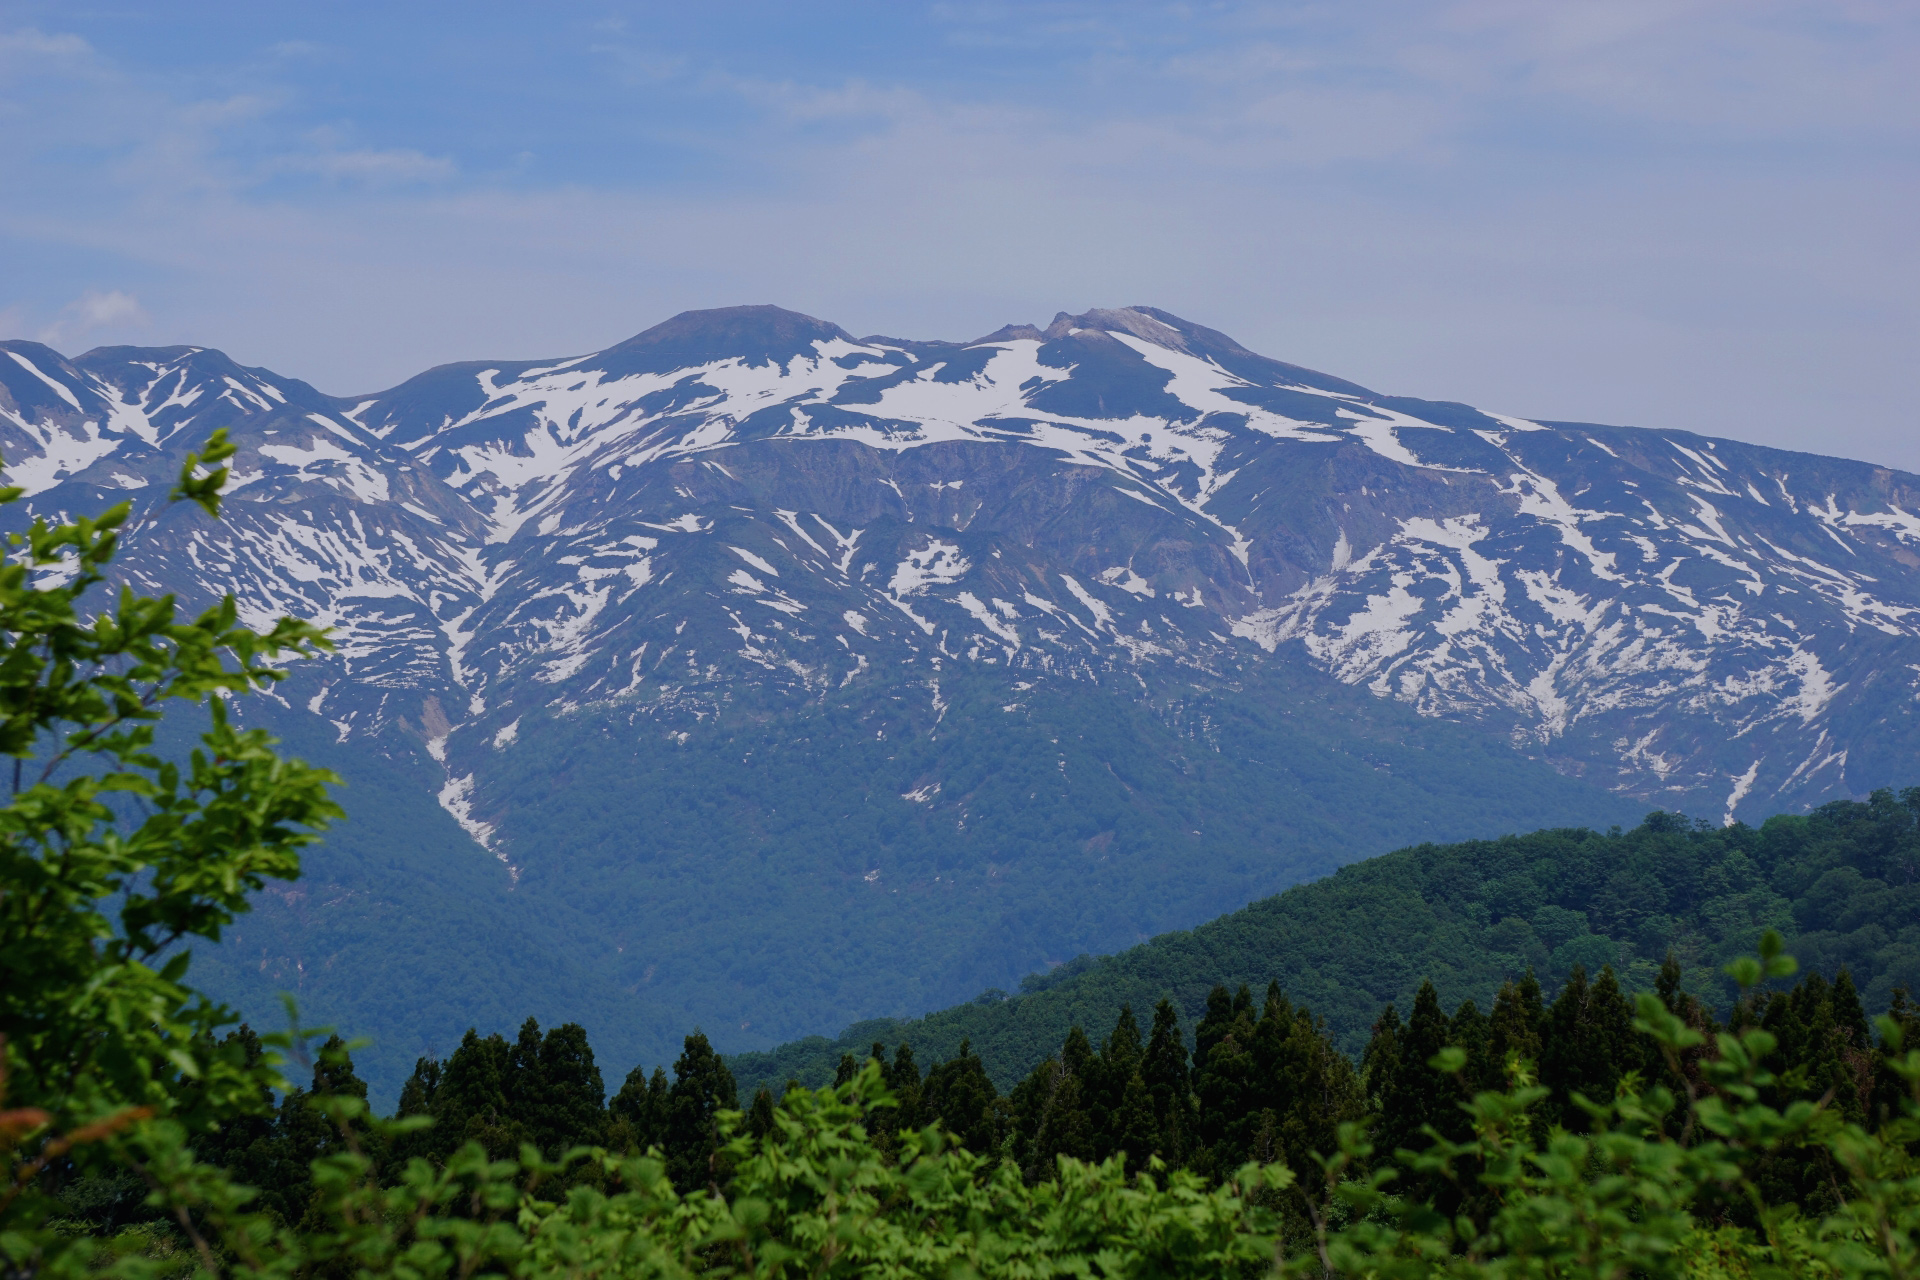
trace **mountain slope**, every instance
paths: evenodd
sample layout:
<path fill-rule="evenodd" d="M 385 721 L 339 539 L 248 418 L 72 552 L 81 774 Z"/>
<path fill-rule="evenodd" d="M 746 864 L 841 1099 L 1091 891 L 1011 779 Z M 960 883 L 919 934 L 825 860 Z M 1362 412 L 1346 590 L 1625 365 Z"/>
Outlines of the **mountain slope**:
<path fill-rule="evenodd" d="M 1422 718 L 1309 671 L 1274 672 L 1264 691 L 1292 714 L 1222 696 L 1190 697 L 1183 722 L 1170 726 L 1153 708 L 1092 692 L 1030 693 L 1016 721 L 992 684 L 954 683 L 939 733 L 874 736 L 870 723 L 890 712 L 856 699 L 785 715 L 734 716 L 665 745 L 636 737 L 627 719 L 585 713 L 524 722 L 535 749 L 511 753 L 500 783 L 524 795 L 516 826 L 533 855 L 512 872 L 470 845 L 430 795 L 439 768 L 421 749 L 408 762 L 275 718 L 293 748 L 344 773 L 349 820 L 313 853 L 294 893 L 267 895 L 221 950 L 195 960 L 204 985 L 277 1026 L 278 990 L 295 990 L 308 1017 L 375 1035 L 367 1078 L 394 1089 L 420 1052 L 447 1052 L 467 1026 L 581 1020 L 611 1062 L 668 1061 L 695 1024 L 729 1049 L 775 1044 L 861 1015 L 907 1015 L 944 1005 L 1088 950 L 1109 951 L 1242 904 L 1356 857 L 1421 838 L 1457 839 L 1479 830 L 1523 830 L 1572 812 L 1607 821 L 1623 806 L 1465 727 Z M 934 773 L 968 792 L 964 832 L 903 798 Z M 1202 721 L 1219 750 L 1195 741 Z"/>
<path fill-rule="evenodd" d="M 288 980 L 317 1013 L 384 1036 L 396 1060 L 440 1044 L 505 994 L 563 992 L 529 1007 L 589 1017 L 602 1043 L 660 1057 L 697 1021 L 727 1049 L 770 1044 L 850 1017 L 933 1008 L 1083 950 L 1111 950 L 1400 843 L 1547 825 L 1619 822 L 1655 803 L 1717 818 L 1811 804 L 1898 781 L 1913 750 L 1920 494 L 1903 472 L 1667 432 L 1522 420 L 1388 395 L 1254 354 L 1216 332 L 1150 308 L 1087 312 L 961 344 L 865 337 L 774 307 L 688 313 L 586 357 L 446 365 L 382 393 L 339 399 L 201 348 L 104 348 L 70 359 L 34 343 L 0 343 L 0 452 L 35 513 L 140 503 L 120 572 L 195 606 L 232 590 L 251 619 L 292 611 L 335 625 L 341 652 L 300 669 L 256 716 L 336 751 L 349 780 L 392 797 L 391 820 L 340 831 L 312 867 L 340 891 L 251 926 L 257 961 L 216 960 L 250 1009 Z M 152 506 L 185 452 L 223 425 L 241 446 L 224 521 Z M 428 990 L 429 1009 L 405 1018 L 384 992 Z M 423 953 L 395 940 L 394 918 L 435 939 Z"/>

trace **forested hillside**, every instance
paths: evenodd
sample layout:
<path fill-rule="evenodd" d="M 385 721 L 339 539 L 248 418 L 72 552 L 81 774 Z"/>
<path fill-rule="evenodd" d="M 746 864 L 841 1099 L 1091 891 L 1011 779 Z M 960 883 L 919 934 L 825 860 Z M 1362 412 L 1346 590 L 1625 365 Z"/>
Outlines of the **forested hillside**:
<path fill-rule="evenodd" d="M 951 1058 L 967 1040 L 1000 1088 L 1010 1088 L 1078 1027 L 1096 1032 L 1113 1026 L 1123 1004 L 1143 1011 L 1168 998 L 1189 1027 L 1199 1019 L 1216 984 L 1263 990 L 1276 979 L 1290 998 L 1325 1018 L 1334 1041 L 1346 1054 L 1359 1055 L 1383 1004 L 1408 1005 L 1423 980 L 1431 979 L 1447 1008 L 1471 998 L 1487 1008 L 1500 985 L 1533 969 L 1551 993 L 1578 964 L 1593 973 L 1611 964 L 1628 990 L 1651 990 L 1668 950 L 1702 982 L 1702 996 L 1723 1006 L 1733 995 L 1717 975 L 1720 963 L 1749 950 L 1767 927 L 1783 932 L 1803 966 L 1830 976 L 1847 966 L 1870 1011 L 1885 1009 L 1896 986 L 1920 987 L 1920 787 L 1746 825 L 1716 827 L 1657 812 L 1630 831 L 1552 830 L 1494 840 L 1422 845 L 1352 865 L 1190 931 L 1173 932 L 1113 956 L 1072 961 L 1011 995 L 996 991 L 920 1020 L 857 1023 L 836 1039 L 816 1038 L 729 1060 L 743 1087 L 829 1080 L 844 1053 L 865 1057 L 872 1043 L 909 1044 L 921 1062 Z"/>

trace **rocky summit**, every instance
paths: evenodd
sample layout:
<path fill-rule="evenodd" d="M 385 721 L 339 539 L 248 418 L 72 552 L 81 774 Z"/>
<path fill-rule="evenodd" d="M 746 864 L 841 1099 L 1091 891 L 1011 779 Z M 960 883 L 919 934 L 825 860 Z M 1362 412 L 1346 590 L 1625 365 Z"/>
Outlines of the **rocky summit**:
<path fill-rule="evenodd" d="M 197 609 L 230 592 L 251 622 L 290 612 L 333 626 L 337 652 L 291 671 L 266 717 L 292 744 L 345 774 L 349 813 L 298 889 L 266 904 L 204 966 L 250 1010 L 276 987 L 379 1035 L 397 1064 L 500 1008 L 580 1017 L 616 1049 L 660 1056 L 696 1021 L 724 1048 L 758 1046 L 867 1015 L 913 1013 L 1207 916 L 1392 845 L 1556 824 L 1622 822 L 1656 806 L 1721 823 L 1910 781 L 1920 680 L 1920 479 L 1885 467 L 1662 430 L 1530 419 L 1387 394 L 1253 353 L 1226 336 L 1151 307 L 1090 311 L 958 343 L 871 337 L 762 305 L 687 313 L 589 356 L 444 365 L 380 393 L 339 398 L 204 348 L 100 348 L 71 359 L 35 342 L 0 342 L 0 455 L 24 495 L 9 520 L 135 504 L 118 573 Z M 223 426 L 239 446 L 221 520 L 160 502 L 186 454 Z"/>

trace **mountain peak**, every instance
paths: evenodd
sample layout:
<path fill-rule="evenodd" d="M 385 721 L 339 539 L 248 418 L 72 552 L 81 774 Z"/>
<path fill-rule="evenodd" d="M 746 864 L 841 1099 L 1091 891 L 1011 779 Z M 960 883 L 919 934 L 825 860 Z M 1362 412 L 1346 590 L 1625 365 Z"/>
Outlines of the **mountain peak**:
<path fill-rule="evenodd" d="M 1185 333 L 1167 321 L 1179 319 L 1151 308 L 1126 307 L 1117 309 L 1096 308 L 1076 316 L 1060 311 L 1044 332 L 1048 339 L 1063 339 L 1076 331 L 1123 332 L 1160 346 L 1184 352 L 1191 349 Z"/>
<path fill-rule="evenodd" d="M 1044 332 L 1035 326 L 1027 324 L 1008 324 L 993 332 L 976 339 L 971 345 L 1026 340 L 1043 341 L 1046 336 Z"/>
<path fill-rule="evenodd" d="M 835 324 L 772 305 L 762 304 L 684 311 L 603 352 L 593 361 L 594 366 L 619 374 L 668 370 L 728 358 L 744 359 L 748 364 L 780 363 L 801 352 L 810 352 L 815 341 L 839 340 L 853 342 L 852 336 Z"/>
<path fill-rule="evenodd" d="M 1123 332 L 1169 349 L 1192 352 L 1189 333 L 1210 335 L 1227 347 L 1238 349 L 1238 344 L 1156 308 L 1134 306 L 1115 309 L 1095 308 L 1078 315 L 1060 311 L 1045 329 L 1028 324 L 1009 324 L 977 340 L 982 343 L 1022 340 L 1061 340 L 1078 331 Z"/>

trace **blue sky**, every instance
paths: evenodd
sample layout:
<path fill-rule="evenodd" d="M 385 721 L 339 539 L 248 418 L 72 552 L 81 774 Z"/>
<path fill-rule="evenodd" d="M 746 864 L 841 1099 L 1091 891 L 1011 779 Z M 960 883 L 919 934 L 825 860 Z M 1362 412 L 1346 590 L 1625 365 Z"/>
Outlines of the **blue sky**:
<path fill-rule="evenodd" d="M 1910 387 L 1920 330 L 1920 6 L 1909 0 L 1591 0 L 1334 3 L 448 4 L 0 3 L 0 331 L 75 352 L 104 342 L 205 343 L 340 394 L 374 389 L 447 359 L 559 355 L 602 347 L 684 308 L 773 301 L 870 333 L 958 339 L 1091 306 L 1154 304 L 1230 333 L 1253 348 L 1401 394 L 1465 400 L 1504 412 L 1682 428 L 1920 468 L 1920 419 Z"/>

